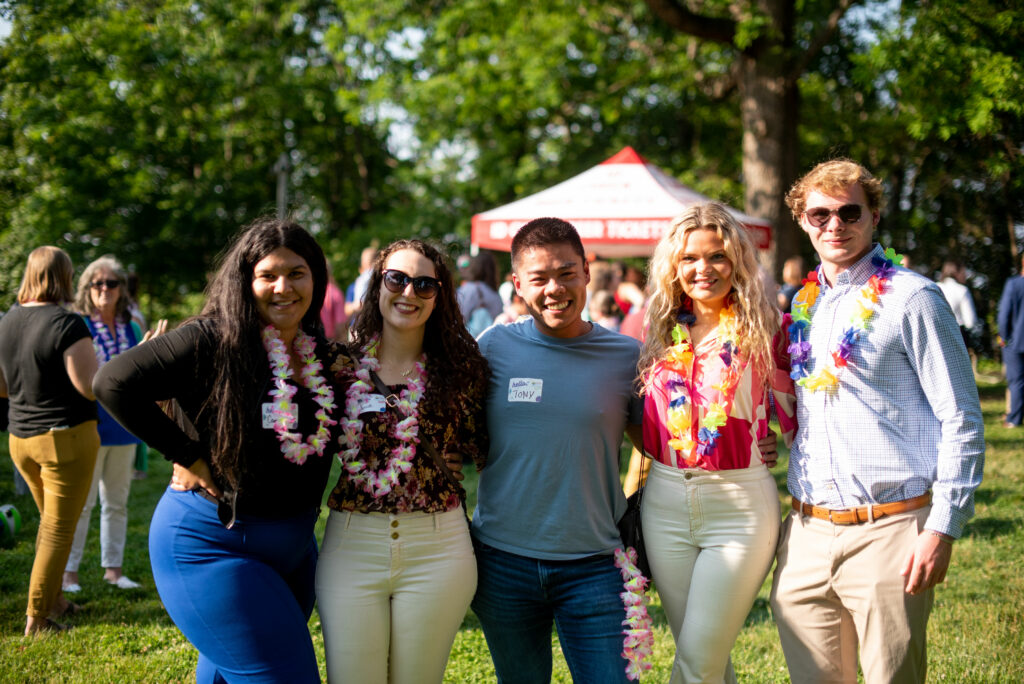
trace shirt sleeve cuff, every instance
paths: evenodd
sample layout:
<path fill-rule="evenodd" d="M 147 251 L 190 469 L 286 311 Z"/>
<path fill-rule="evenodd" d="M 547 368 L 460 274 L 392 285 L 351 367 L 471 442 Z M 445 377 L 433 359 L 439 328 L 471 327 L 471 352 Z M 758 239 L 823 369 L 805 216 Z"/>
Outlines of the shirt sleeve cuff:
<path fill-rule="evenodd" d="M 955 539 L 959 539 L 963 535 L 963 530 L 969 518 L 967 514 L 956 509 L 933 506 L 931 511 L 925 524 L 925 529 L 941 533 L 949 536 Z"/>

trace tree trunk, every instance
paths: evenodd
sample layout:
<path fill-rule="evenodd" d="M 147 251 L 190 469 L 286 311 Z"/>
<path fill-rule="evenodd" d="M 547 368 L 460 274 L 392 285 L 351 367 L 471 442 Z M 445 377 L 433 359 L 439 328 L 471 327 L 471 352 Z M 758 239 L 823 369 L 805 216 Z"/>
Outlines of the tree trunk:
<path fill-rule="evenodd" d="M 779 280 L 784 260 L 801 252 L 801 231 L 794 221 L 785 201 L 785 194 L 797 177 L 799 104 L 799 92 L 791 64 L 794 11 L 792 0 L 759 0 L 759 8 L 772 19 L 775 40 L 768 40 L 741 54 L 739 85 L 743 129 L 742 150 L 742 163 L 745 192 L 745 212 L 769 220 L 773 227 L 773 239 L 769 251 L 761 256 L 762 265 Z"/>

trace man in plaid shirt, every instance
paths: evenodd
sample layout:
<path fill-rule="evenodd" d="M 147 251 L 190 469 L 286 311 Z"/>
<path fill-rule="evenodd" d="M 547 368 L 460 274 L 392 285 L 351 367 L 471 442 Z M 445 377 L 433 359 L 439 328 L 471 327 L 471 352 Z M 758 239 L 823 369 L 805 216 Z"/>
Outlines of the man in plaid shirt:
<path fill-rule="evenodd" d="M 925 634 L 935 586 L 945 579 L 954 542 L 973 513 L 973 496 L 982 479 L 984 448 L 982 415 L 970 363 L 953 313 L 936 284 L 898 265 L 899 256 L 872 242 L 882 203 L 882 185 L 862 166 L 846 159 L 819 164 L 793 187 L 786 200 L 822 262 L 795 297 L 790 349 L 797 385 L 799 426 L 789 462 L 788 483 L 793 508 L 781 531 L 771 601 L 793 682 L 857 682 L 858 654 L 865 682 L 923 682 L 926 674 Z"/>

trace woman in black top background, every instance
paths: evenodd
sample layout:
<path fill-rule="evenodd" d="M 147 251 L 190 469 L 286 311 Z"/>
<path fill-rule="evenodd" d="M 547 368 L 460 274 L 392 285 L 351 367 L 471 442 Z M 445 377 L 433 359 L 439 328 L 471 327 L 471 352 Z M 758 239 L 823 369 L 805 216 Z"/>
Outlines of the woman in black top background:
<path fill-rule="evenodd" d="M 156 508 L 150 530 L 150 553 L 156 586 L 170 616 L 200 652 L 196 681 L 320 681 L 307 621 L 314 605 L 313 583 L 317 556 L 314 527 L 331 461 L 328 447 L 337 421 L 336 399 L 324 378 L 349 361 L 342 350 L 325 341 L 319 315 L 327 283 L 326 258 L 312 236 L 293 222 L 263 218 L 252 225 L 231 245 L 209 287 L 203 313 L 176 330 L 115 357 L 96 377 L 95 390 L 102 403 L 122 424 L 175 463 L 172 483 Z M 181 409 L 175 422 L 155 402 L 173 399 Z"/>
<path fill-rule="evenodd" d="M 30 582 L 25 635 L 46 631 L 59 631 L 66 628 L 50 618 L 78 609 L 61 595 L 62 572 L 69 555 L 76 525 L 88 494 L 99 444 L 97 416 L 91 384 L 97 365 L 89 330 L 81 317 L 61 307 L 73 298 L 71 257 L 57 247 L 43 246 L 30 253 L 18 295 L 19 304 L 0 319 L 0 396 L 10 396 L 10 455 L 29 487 L 41 515 Z"/>

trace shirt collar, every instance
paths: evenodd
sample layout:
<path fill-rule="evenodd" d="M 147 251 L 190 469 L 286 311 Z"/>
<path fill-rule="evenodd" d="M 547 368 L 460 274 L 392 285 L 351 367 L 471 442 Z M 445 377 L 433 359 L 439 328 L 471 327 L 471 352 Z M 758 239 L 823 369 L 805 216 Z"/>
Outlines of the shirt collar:
<path fill-rule="evenodd" d="M 884 251 L 879 243 L 874 243 L 872 249 L 864 256 L 849 268 L 837 275 L 836 281 L 832 287 L 838 287 L 853 284 L 862 284 L 867 282 L 877 269 L 872 262 L 873 257 L 884 257 Z M 818 282 L 823 291 L 830 287 L 823 273 L 823 269 L 819 267 L 817 271 Z"/>

